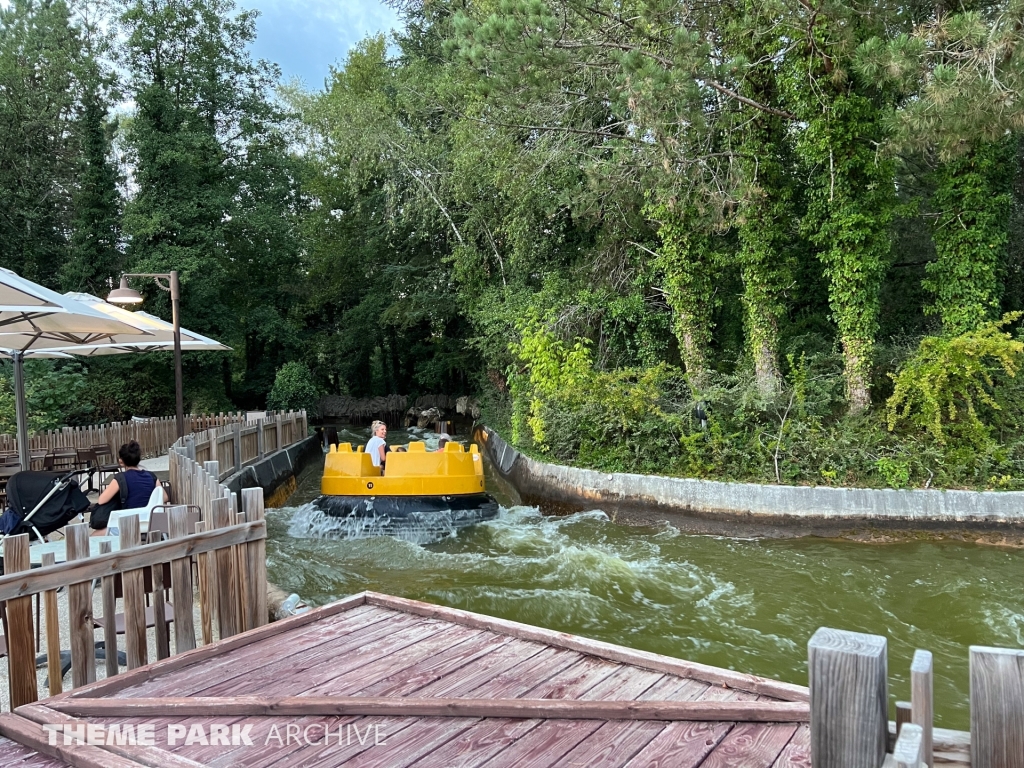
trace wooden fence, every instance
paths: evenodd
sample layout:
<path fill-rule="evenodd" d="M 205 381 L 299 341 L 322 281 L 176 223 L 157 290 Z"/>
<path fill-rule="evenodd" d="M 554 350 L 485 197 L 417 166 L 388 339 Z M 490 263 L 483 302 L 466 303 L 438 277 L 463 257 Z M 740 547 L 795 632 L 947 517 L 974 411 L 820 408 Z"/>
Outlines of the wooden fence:
<path fill-rule="evenodd" d="M 966 766 L 967 743 L 940 744 L 933 721 L 932 653 L 918 649 L 910 667 L 911 702 L 896 702 L 897 741 L 889 753 L 889 732 L 887 674 L 887 639 L 881 636 L 822 628 L 809 641 L 810 724 L 812 765 L 816 768 L 916 768 L 955 763 Z M 1024 768 L 1024 650 L 970 646 L 970 687 L 971 729 L 969 737 L 970 767 L 975 768 Z"/>
<path fill-rule="evenodd" d="M 54 564 L 54 554 L 43 554 L 42 567 L 30 570 L 30 549 L 27 535 L 6 538 L 3 548 L 5 575 L 0 576 L 0 601 L 6 601 L 6 636 L 11 709 L 37 700 L 36 633 L 45 641 L 50 696 L 63 689 L 57 589 L 67 586 L 72 688 L 95 681 L 97 666 L 96 626 L 103 625 L 103 663 L 107 676 L 118 674 L 116 623 L 117 591 L 121 592 L 125 654 L 129 670 L 148 663 L 148 640 L 153 639 L 158 660 L 172 654 L 181 652 L 245 631 L 268 622 L 264 502 L 262 488 L 242 490 L 241 499 L 220 482 L 224 477 L 266 455 L 304 439 L 309 428 L 305 411 L 277 414 L 246 426 L 244 413 L 210 418 L 214 425 L 167 446 L 174 504 L 167 509 L 169 536 L 153 535 L 142 545 L 138 516 L 120 519 L 119 550 L 111 552 L 111 541 L 100 542 L 100 555 L 90 557 L 90 539 L 87 524 L 70 525 L 65 528 L 67 563 Z M 43 601 L 45 620 L 38 627 L 33 620 L 32 599 Z M 96 582 L 102 593 L 102 611 L 94 617 L 93 596 Z M 155 621 L 152 630 L 146 630 L 147 599 Z M 173 610 L 173 627 L 158 618 Z M 204 457 L 224 456 L 227 467 L 221 472 L 219 461 Z M 188 523 L 198 510 L 199 522 Z"/>
<path fill-rule="evenodd" d="M 177 439 L 176 417 L 163 417 L 80 427 L 69 427 L 32 434 L 29 439 L 30 451 L 45 451 L 65 447 L 87 449 L 95 445 L 108 445 L 114 457 L 122 444 L 135 440 L 140 444 L 144 458 L 166 454 Z M 185 433 L 194 433 L 246 421 L 246 413 L 190 414 L 185 416 Z M 0 451 L 17 451 L 17 438 L 11 435 L 0 433 Z"/>
<path fill-rule="evenodd" d="M 196 434 L 187 435 L 179 444 L 175 444 L 168 452 L 170 463 L 170 477 L 172 488 L 179 487 L 178 473 L 182 473 L 184 482 L 190 470 L 185 469 L 182 460 L 187 458 L 199 466 L 216 465 L 214 477 L 219 482 L 280 449 L 288 447 L 304 439 L 308 434 L 308 419 L 305 410 L 274 414 L 247 424 L 244 420 L 233 422 L 226 426 L 215 427 Z"/>
<path fill-rule="evenodd" d="M 243 491 L 241 513 L 236 512 L 237 497 L 212 499 L 194 531 L 187 530 L 188 512 L 186 505 L 168 508 L 169 538 L 153 535 L 142 545 L 138 516 L 120 519 L 120 550 L 111 552 L 111 541 L 102 541 L 99 555 L 90 557 L 89 528 L 83 523 L 66 526 L 67 563 L 55 564 L 53 553 L 44 554 L 42 568 L 30 569 L 30 548 L 27 534 L 6 538 L 3 549 L 5 573 L 0 579 L 0 601 L 6 601 L 9 692 L 11 709 L 37 700 L 36 631 L 44 638 L 50 696 L 63 691 L 57 589 L 67 587 L 72 688 L 96 681 L 97 661 L 96 625 L 102 624 L 104 666 L 107 677 L 118 674 L 116 603 L 117 581 L 121 583 L 124 642 L 128 670 L 148 664 L 147 594 L 155 621 L 152 631 L 158 660 L 172 655 L 170 625 L 161 619 L 165 615 L 166 591 L 173 614 L 173 653 L 180 653 L 197 647 L 194 609 L 197 581 L 202 644 L 215 640 L 208 618 L 217 616 L 219 637 L 227 637 L 267 623 L 265 547 L 266 528 L 261 488 Z M 38 628 L 33 621 L 32 598 L 43 600 L 45 619 Z M 95 617 L 93 594 L 97 580 L 102 594 L 102 611 Z"/>

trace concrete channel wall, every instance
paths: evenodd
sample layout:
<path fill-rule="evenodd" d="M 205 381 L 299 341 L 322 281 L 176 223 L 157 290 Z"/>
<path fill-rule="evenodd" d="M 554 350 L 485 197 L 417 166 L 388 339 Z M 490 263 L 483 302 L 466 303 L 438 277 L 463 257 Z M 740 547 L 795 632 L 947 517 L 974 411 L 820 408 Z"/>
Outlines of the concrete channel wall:
<path fill-rule="evenodd" d="M 262 460 L 252 464 L 222 481 L 223 485 L 233 492 L 240 494 L 242 489 L 258 487 L 263 488 L 267 507 L 279 506 L 278 501 L 285 501 L 275 497 L 288 496 L 295 486 L 295 479 L 309 462 L 322 452 L 320 436 L 314 435 L 267 456 Z"/>
<path fill-rule="evenodd" d="M 526 504 L 552 502 L 590 508 L 610 506 L 626 510 L 645 509 L 648 518 L 661 512 L 773 524 L 816 522 L 854 522 L 893 523 L 905 528 L 927 523 L 1003 525 L 1024 523 L 1024 492 L 997 492 L 867 489 L 734 483 L 622 473 L 608 473 L 544 463 L 521 454 L 487 426 L 478 426 L 473 436 L 497 475 L 512 485 Z"/>

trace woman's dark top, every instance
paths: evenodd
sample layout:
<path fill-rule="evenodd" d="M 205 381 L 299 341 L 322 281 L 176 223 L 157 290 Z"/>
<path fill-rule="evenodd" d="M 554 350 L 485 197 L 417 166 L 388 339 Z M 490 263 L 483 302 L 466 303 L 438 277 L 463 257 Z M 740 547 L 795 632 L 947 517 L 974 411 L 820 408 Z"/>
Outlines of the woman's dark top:
<path fill-rule="evenodd" d="M 133 509 L 146 506 L 157 482 L 156 476 L 151 472 L 144 470 L 127 470 L 122 473 L 127 486 L 127 498 L 122 508 Z"/>

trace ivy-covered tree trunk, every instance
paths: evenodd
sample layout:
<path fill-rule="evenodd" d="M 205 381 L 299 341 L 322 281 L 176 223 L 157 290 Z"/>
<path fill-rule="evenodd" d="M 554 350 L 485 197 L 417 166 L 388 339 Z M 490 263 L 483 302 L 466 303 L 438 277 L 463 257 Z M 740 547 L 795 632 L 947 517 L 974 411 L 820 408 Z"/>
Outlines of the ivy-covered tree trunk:
<path fill-rule="evenodd" d="M 663 206 L 659 206 L 656 218 L 661 219 L 658 231 L 661 245 L 657 266 L 664 276 L 663 288 L 666 300 L 672 312 L 672 325 L 684 367 L 694 381 L 700 382 L 708 368 L 708 349 L 712 337 L 713 287 L 713 261 L 707 235 L 691 228 L 687 221 Z"/>
<path fill-rule="evenodd" d="M 941 318 L 944 333 L 952 337 L 974 329 L 997 314 L 1001 299 L 999 270 L 1008 240 L 1008 227 L 1013 200 L 1012 189 L 1017 139 L 1011 138 L 995 143 L 983 143 L 943 164 L 936 174 L 938 183 L 933 200 L 936 213 L 934 240 L 937 260 L 927 265 L 925 285 L 935 296 L 935 302 L 925 310 Z"/>
<path fill-rule="evenodd" d="M 739 246 L 737 257 L 744 289 L 743 298 L 746 353 L 753 363 L 758 390 L 767 397 L 777 393 L 782 385 L 778 362 L 779 322 L 785 312 L 783 294 L 791 279 L 790 259 L 785 251 L 790 228 L 793 223 L 789 121 L 783 114 L 775 54 L 778 49 L 778 38 L 765 31 L 773 28 L 773 9 L 753 0 L 747 0 L 733 10 L 726 3 L 721 11 L 727 19 L 736 14 L 725 26 L 727 38 L 741 60 L 749 63 L 738 86 L 739 95 L 762 107 L 739 106 L 731 116 L 736 127 L 730 134 L 739 137 L 737 163 L 741 196 L 736 219 Z"/>
<path fill-rule="evenodd" d="M 843 349 L 846 391 L 850 412 L 865 410 L 870 404 L 870 371 L 878 318 L 880 288 L 888 263 L 890 248 L 890 227 L 897 205 L 893 162 L 878 152 L 882 135 L 881 110 L 870 98 L 846 88 L 830 88 L 821 95 L 822 101 L 811 113 L 798 147 L 807 165 L 815 169 L 808 195 L 808 211 L 803 223 L 806 236 L 818 247 L 828 281 L 829 303 Z M 827 85 L 825 78 L 819 79 L 819 88 Z"/>
<path fill-rule="evenodd" d="M 738 254 L 744 288 L 743 300 L 748 353 L 753 361 L 758 389 L 766 396 L 777 392 L 781 386 L 778 358 L 779 322 L 785 312 L 783 293 L 791 278 L 789 259 L 785 251 L 788 230 L 792 219 L 790 181 L 781 157 L 786 145 L 786 123 L 781 117 L 762 112 L 750 117 L 744 129 L 743 158 L 740 162 L 746 188 L 739 212 L 738 234 L 740 246 Z M 772 103 L 775 89 L 771 74 L 757 79 L 754 97 L 766 103 Z"/>

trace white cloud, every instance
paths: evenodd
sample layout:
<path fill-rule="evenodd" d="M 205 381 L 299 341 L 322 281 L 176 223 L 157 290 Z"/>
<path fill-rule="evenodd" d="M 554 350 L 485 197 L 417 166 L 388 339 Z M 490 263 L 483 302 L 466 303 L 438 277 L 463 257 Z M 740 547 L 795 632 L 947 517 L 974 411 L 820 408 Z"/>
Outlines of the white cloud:
<path fill-rule="evenodd" d="M 398 14 L 378 0 L 249 0 L 239 5 L 261 11 L 257 23 L 257 39 L 252 48 L 254 55 L 278 63 L 286 80 L 298 76 L 309 88 L 322 88 L 330 65 L 344 61 L 349 50 L 359 41 L 369 35 L 389 31 L 400 26 Z"/>

